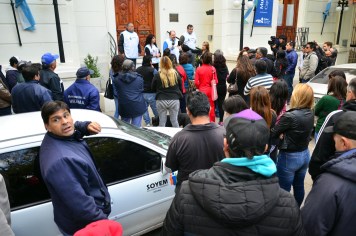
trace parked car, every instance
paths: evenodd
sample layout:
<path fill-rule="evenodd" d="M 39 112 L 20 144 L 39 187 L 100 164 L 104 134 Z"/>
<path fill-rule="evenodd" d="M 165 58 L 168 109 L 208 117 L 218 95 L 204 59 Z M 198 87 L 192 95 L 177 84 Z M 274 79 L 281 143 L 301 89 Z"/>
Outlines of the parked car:
<path fill-rule="evenodd" d="M 326 68 L 320 72 L 309 81 L 308 83 L 312 88 L 314 92 L 315 104 L 320 100 L 320 98 L 327 94 L 327 88 L 329 79 L 328 76 L 332 71 L 337 70 L 341 70 L 345 72 L 347 82 L 349 82 L 352 78 L 356 78 L 356 63 L 350 64 L 352 63 L 348 64 L 344 64 L 333 66 Z"/>
<path fill-rule="evenodd" d="M 181 129 L 167 128 L 141 129 L 115 119 L 99 112 L 86 110 L 73 110 L 71 112 L 74 120 L 85 121 L 85 120 L 96 121 L 101 124 L 102 130 L 99 134 L 87 137 L 86 141 L 91 149 L 99 171 L 110 192 L 112 209 L 109 218 L 122 224 L 124 231 L 124 235 L 137 235 L 145 233 L 161 226 L 174 196 L 174 175 L 165 172 L 163 166 L 167 150 L 171 137 Z M 46 131 L 41 118 L 40 112 L 34 112 L 0 117 L 1 130 L 0 135 L 0 173 L 4 176 L 7 187 L 11 207 L 12 227 L 17 236 L 48 236 L 61 235 L 53 219 L 53 209 L 50 197 L 40 174 L 38 158 L 41 143 Z"/>

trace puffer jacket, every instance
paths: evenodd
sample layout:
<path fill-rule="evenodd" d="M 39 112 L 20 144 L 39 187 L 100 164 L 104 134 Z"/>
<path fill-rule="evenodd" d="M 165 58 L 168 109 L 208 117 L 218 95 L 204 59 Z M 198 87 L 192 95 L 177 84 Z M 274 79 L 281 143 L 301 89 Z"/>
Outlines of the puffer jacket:
<path fill-rule="evenodd" d="M 120 116 L 127 118 L 131 118 L 140 116 L 144 114 L 146 110 L 146 103 L 143 96 L 144 87 L 144 83 L 143 79 L 141 75 L 135 72 L 126 72 L 124 73 L 119 73 L 117 77 L 113 77 L 113 85 L 116 90 L 118 94 L 118 101 Z"/>
<path fill-rule="evenodd" d="M 356 235 L 356 227 L 355 223 L 352 223 L 356 217 L 355 199 L 356 197 L 356 149 L 352 149 L 342 153 L 337 153 L 331 160 L 327 162 L 320 168 L 325 172 L 318 177 L 314 183 L 311 191 L 306 199 L 302 212 L 302 216 L 306 232 L 309 235 L 328 235 L 332 236 L 345 235 Z"/>
<path fill-rule="evenodd" d="M 300 109 L 296 108 L 295 109 L 291 109 L 284 113 L 279 122 L 275 127 L 271 129 L 271 138 L 278 138 L 283 133 L 283 139 L 280 144 L 279 147 L 280 150 L 288 152 L 297 152 L 302 151 L 308 148 L 308 145 L 311 139 L 311 134 L 313 129 L 314 123 L 314 115 L 311 109 L 307 108 Z"/>
<path fill-rule="evenodd" d="M 300 210 L 291 194 L 283 190 L 279 187 L 278 178 L 273 175 L 272 177 L 265 177 L 245 167 L 235 166 L 227 163 L 217 162 L 210 170 L 200 170 L 192 173 L 187 181 L 183 182 L 180 192 L 175 198 L 165 220 L 162 233 L 166 235 L 250 235 L 304 235 L 304 231 L 301 219 Z"/>
<path fill-rule="evenodd" d="M 300 72 L 300 74 L 299 76 L 301 79 L 308 80 L 315 76 L 315 72 L 318 66 L 318 57 L 316 53 L 316 52 L 313 51 L 304 58 L 303 66 Z"/>
<path fill-rule="evenodd" d="M 11 95 L 5 84 L 0 77 L 0 109 L 2 108 L 6 108 L 10 106 L 11 106 Z"/>

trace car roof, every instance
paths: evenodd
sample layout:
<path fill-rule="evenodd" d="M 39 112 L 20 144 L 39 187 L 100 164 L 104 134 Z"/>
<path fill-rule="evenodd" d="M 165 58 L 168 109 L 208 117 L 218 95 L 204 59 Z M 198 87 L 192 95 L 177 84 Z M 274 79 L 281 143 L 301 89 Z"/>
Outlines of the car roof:
<path fill-rule="evenodd" d="M 356 66 L 356 63 L 349 63 L 347 64 L 343 64 L 332 66 L 330 67 L 333 68 L 354 68 L 355 70 Z"/>
<path fill-rule="evenodd" d="M 0 142 L 6 140 L 13 139 L 35 135 L 43 134 L 46 132 L 41 116 L 41 112 L 29 112 L 31 113 L 26 113 L 10 115 L 6 116 L 0 116 L 1 131 L 0 134 Z M 78 109 L 71 109 L 71 113 L 74 121 L 95 121 L 99 123 L 103 128 L 117 128 L 117 126 L 112 118 L 100 112 L 90 110 Z"/>

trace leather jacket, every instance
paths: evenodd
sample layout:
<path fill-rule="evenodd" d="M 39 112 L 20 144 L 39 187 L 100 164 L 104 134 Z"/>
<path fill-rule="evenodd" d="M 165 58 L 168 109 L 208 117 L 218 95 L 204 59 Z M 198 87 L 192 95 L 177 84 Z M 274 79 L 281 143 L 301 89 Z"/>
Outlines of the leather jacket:
<path fill-rule="evenodd" d="M 275 127 L 271 129 L 271 136 L 274 138 L 278 138 L 283 133 L 283 138 L 279 144 L 279 148 L 281 151 L 292 152 L 297 152 L 302 151 L 308 148 L 308 145 L 311 139 L 311 134 L 313 129 L 314 123 L 314 115 L 311 109 L 307 108 L 295 108 L 287 111 L 281 118 L 279 123 Z"/>

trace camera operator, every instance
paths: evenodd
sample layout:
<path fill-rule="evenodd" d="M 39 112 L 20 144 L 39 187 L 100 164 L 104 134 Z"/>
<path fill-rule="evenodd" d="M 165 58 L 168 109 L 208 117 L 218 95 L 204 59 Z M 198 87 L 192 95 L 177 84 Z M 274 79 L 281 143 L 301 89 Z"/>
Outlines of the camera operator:
<path fill-rule="evenodd" d="M 271 40 L 268 41 L 269 46 L 270 44 L 271 50 L 272 50 L 275 57 L 276 57 L 276 54 L 280 49 L 285 51 L 286 49 L 286 43 L 287 37 L 284 35 L 280 35 L 280 37 L 278 38 L 274 36 L 271 36 Z"/>
<path fill-rule="evenodd" d="M 170 50 L 170 53 L 175 55 L 177 59 L 177 61 L 179 60 L 179 56 L 180 54 L 181 48 L 179 40 L 176 36 L 176 32 L 173 30 L 172 30 L 167 33 L 169 33 L 169 37 L 164 41 L 163 47 L 163 51 L 167 48 L 171 49 Z"/>

